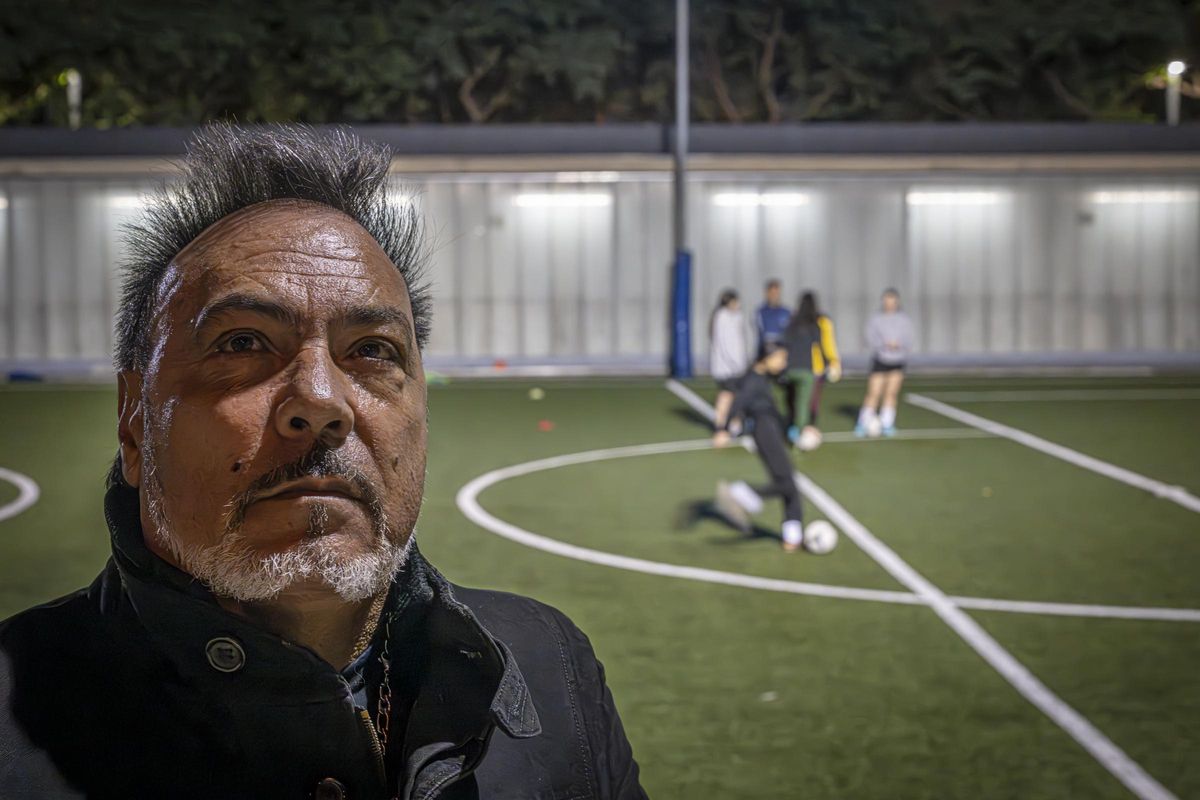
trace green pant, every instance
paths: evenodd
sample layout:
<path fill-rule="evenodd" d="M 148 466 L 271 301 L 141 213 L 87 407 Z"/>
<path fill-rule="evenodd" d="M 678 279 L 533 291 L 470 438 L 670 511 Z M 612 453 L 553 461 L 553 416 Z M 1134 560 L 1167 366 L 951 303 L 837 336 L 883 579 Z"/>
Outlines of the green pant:
<path fill-rule="evenodd" d="M 810 424 L 810 404 L 816 380 L 813 370 L 796 369 L 787 371 L 784 376 L 786 380 L 785 387 L 788 410 L 788 427 L 797 427 L 802 429 Z"/>

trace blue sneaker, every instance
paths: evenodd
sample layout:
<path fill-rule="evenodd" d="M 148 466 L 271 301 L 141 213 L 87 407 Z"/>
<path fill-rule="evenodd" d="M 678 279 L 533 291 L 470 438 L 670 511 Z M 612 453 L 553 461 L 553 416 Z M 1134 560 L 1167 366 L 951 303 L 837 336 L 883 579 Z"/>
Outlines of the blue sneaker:
<path fill-rule="evenodd" d="M 794 445 L 798 443 L 800 436 L 800 431 L 798 427 L 793 425 L 787 429 L 787 437 L 790 443 Z"/>
<path fill-rule="evenodd" d="M 864 425 L 860 424 L 856 424 L 854 429 L 854 433 L 857 438 L 867 438 L 868 433 Z"/>
<path fill-rule="evenodd" d="M 896 426 L 890 426 L 882 429 L 882 435 L 888 438 L 891 438 L 895 436 L 897 432 Z"/>

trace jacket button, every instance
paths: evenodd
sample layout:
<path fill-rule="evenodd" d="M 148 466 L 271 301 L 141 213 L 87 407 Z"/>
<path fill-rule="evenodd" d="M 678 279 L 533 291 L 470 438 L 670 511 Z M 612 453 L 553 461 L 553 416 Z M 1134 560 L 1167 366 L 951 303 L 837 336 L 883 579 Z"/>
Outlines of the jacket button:
<path fill-rule="evenodd" d="M 318 784 L 314 792 L 314 800 L 345 800 L 346 796 L 346 791 L 344 785 L 334 778 L 324 778 Z"/>
<path fill-rule="evenodd" d="M 219 672 L 230 673 L 235 672 L 243 668 L 246 660 L 244 650 L 238 641 L 229 637 L 217 637 L 210 640 L 206 646 L 206 656 L 211 667 Z"/>

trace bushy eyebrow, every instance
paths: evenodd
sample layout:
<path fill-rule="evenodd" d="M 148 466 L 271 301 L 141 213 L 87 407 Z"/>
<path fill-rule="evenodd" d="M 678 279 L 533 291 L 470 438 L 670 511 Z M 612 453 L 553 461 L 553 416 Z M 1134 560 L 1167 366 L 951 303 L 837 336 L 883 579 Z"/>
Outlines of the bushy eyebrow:
<path fill-rule="evenodd" d="M 299 319 L 294 310 L 277 302 L 247 294 L 235 293 L 221 298 L 206 306 L 197 316 L 193 329 L 197 335 L 210 320 L 232 312 L 245 311 L 270 317 L 281 323 L 294 328 L 299 328 Z"/>
<path fill-rule="evenodd" d="M 221 298 L 206 306 L 197 316 L 193 329 L 196 335 L 213 319 L 232 312 L 242 311 L 264 315 L 292 328 L 302 327 L 299 316 L 292 308 L 268 299 L 244 293 L 234 293 Z M 335 319 L 335 323 L 343 327 L 363 327 L 395 325 L 401 329 L 406 345 L 411 347 L 413 340 L 413 328 L 408 314 L 402 308 L 390 306 L 369 306 L 357 305 L 351 307 Z"/>
<path fill-rule="evenodd" d="M 357 327 L 380 326 L 392 324 L 400 328 L 405 338 L 405 344 L 411 347 L 413 340 L 412 324 L 407 313 L 402 308 L 387 306 L 353 306 L 338 318 L 338 322 L 345 327 Z"/>

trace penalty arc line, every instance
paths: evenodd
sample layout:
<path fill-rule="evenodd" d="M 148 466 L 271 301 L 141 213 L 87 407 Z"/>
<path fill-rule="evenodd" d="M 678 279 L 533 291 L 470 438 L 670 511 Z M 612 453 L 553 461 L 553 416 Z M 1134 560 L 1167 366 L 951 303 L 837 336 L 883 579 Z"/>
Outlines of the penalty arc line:
<path fill-rule="evenodd" d="M 1173 486 L 1079 452 L 1024 431 L 963 410 L 922 394 L 906 394 L 906 400 L 911 404 L 988 433 L 1005 438 L 1051 456 L 1173 502 L 1191 511 L 1200 513 L 1200 499 L 1190 493 L 1182 486 Z"/>
<path fill-rule="evenodd" d="M 1040 710 L 1090 754 L 1103 767 L 1141 800 L 1163 800 L 1176 797 L 1146 771 L 1085 717 L 1059 697 L 993 637 L 938 588 L 868 530 L 820 487 L 800 472 L 795 472 L 795 478 L 801 491 L 861 549 L 899 582 L 925 601 L 944 623 L 949 627 L 1028 701 Z M 693 394 L 680 384 L 675 384 L 684 391 Z"/>
<path fill-rule="evenodd" d="M 822 597 L 924 606 L 925 601 L 913 593 L 777 579 L 654 561 L 621 555 L 570 544 L 520 528 L 499 518 L 482 508 L 477 497 L 491 486 L 513 478 L 558 468 L 621 458 L 711 450 L 711 441 L 703 439 L 626 446 L 554 456 L 492 470 L 465 484 L 456 495 L 456 503 L 466 517 L 483 528 L 522 545 L 583 562 L 650 574 L 752 589 Z M 1119 606 L 1010 600 L 967 596 L 950 596 L 948 600 L 962 607 L 989 611 L 1038 615 L 1200 623 L 1200 609 L 1184 608 Z"/>
<path fill-rule="evenodd" d="M 40 496 L 40 490 L 36 482 L 24 475 L 4 468 L 0 468 L 0 480 L 4 480 L 16 486 L 18 491 L 18 498 L 0 507 L 0 521 L 14 517 L 26 510 L 37 502 Z"/>

